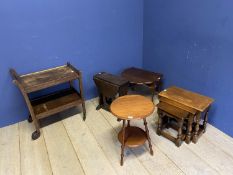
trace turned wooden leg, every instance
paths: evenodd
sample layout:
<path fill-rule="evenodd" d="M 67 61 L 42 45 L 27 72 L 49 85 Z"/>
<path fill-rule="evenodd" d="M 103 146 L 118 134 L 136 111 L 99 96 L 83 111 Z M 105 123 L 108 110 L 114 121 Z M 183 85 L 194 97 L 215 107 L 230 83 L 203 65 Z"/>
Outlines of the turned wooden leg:
<path fill-rule="evenodd" d="M 204 132 L 203 130 L 204 134 L 206 132 L 206 128 L 208 119 L 208 115 L 210 107 L 209 107 L 206 112 L 204 118 L 203 126 Z"/>
<path fill-rule="evenodd" d="M 128 91 L 128 86 L 127 86 L 120 88 L 119 92 L 119 96 L 122 96 L 127 95 Z"/>
<path fill-rule="evenodd" d="M 31 137 L 32 137 L 33 140 L 35 140 L 39 138 L 40 136 L 40 126 L 38 121 L 36 117 L 34 116 L 32 116 L 33 120 L 34 125 L 35 123 L 36 131 L 33 132 Z"/>
<path fill-rule="evenodd" d="M 125 120 L 123 120 L 122 134 L 122 139 L 121 152 L 121 160 L 120 163 L 122 167 L 123 165 L 124 154 L 125 142 Z"/>
<path fill-rule="evenodd" d="M 161 131 L 163 122 L 163 118 L 162 113 L 159 108 L 158 111 L 158 120 L 157 133 L 160 137 L 161 133 Z"/>
<path fill-rule="evenodd" d="M 198 137 L 199 127 L 201 114 L 200 112 L 199 114 L 197 114 L 196 118 L 196 122 L 194 130 L 194 134 L 193 139 L 192 138 L 193 143 L 197 143 Z"/>
<path fill-rule="evenodd" d="M 146 132 L 149 145 L 150 150 L 150 154 L 153 155 L 153 151 L 151 141 L 149 134 L 149 132 L 146 119 L 144 117 L 143 121 L 144 119 L 144 123 Z"/>
<path fill-rule="evenodd" d="M 73 88 L 74 86 L 74 82 L 73 81 L 69 81 L 70 88 Z"/>
<path fill-rule="evenodd" d="M 130 120 L 127 120 L 127 127 L 130 127 Z"/>
<path fill-rule="evenodd" d="M 96 106 L 96 110 L 98 110 L 102 108 L 103 104 L 103 96 L 100 92 L 99 94 L 99 103 L 97 107 Z"/>
<path fill-rule="evenodd" d="M 182 135 L 182 131 L 183 123 L 184 119 L 180 119 L 178 122 L 178 133 L 176 141 L 176 146 L 180 147 L 179 146 L 181 145 L 182 141 L 181 139 Z"/>
<path fill-rule="evenodd" d="M 149 87 L 151 94 L 151 98 L 152 102 L 153 102 L 155 94 L 155 89 L 156 91 L 155 84 L 154 82 L 153 84 L 149 86 Z"/>
<path fill-rule="evenodd" d="M 188 118 L 187 132 L 185 141 L 188 145 L 190 143 L 191 139 L 192 126 L 193 122 L 193 117 L 194 119 L 193 115 L 189 115 Z"/>
<path fill-rule="evenodd" d="M 85 101 L 82 101 L 83 114 L 83 118 L 84 122 L 86 118 L 86 110 L 85 105 Z"/>
<path fill-rule="evenodd" d="M 162 88 L 162 79 L 160 78 L 158 78 L 158 81 L 156 83 L 156 90 L 158 94 L 161 90 Z"/>

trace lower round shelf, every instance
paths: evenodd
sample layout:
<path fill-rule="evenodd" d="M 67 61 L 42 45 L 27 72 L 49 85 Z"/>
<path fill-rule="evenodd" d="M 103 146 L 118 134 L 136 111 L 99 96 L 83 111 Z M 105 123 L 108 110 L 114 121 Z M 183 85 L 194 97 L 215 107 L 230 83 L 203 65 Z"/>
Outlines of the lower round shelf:
<path fill-rule="evenodd" d="M 147 137 L 145 131 L 138 127 L 129 126 L 131 127 L 126 127 L 125 130 L 125 146 L 132 147 L 137 147 L 143 144 L 144 144 L 147 139 Z M 123 143 L 123 130 L 121 130 L 118 135 L 118 138 L 121 144 Z"/>

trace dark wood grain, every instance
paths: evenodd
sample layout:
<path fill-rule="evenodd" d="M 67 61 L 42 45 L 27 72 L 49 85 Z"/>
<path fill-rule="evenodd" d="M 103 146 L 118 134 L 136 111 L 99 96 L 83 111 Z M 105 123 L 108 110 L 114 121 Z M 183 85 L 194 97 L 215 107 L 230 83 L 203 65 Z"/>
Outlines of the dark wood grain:
<path fill-rule="evenodd" d="M 162 79 L 162 74 L 149 71 L 133 67 L 131 68 L 126 69 L 120 74 L 124 77 L 130 81 L 130 83 L 141 84 L 151 84 L 156 81 L 160 81 L 161 77 Z"/>
<path fill-rule="evenodd" d="M 71 69 L 66 65 L 64 66 L 58 67 L 42 71 L 32 73 L 24 75 L 22 75 L 18 78 L 20 79 L 25 90 L 28 93 L 36 91 L 43 89 L 60 84 L 66 82 L 71 81 L 69 80 L 74 80 L 78 78 L 78 74 Z"/>
<path fill-rule="evenodd" d="M 196 93 L 177 87 L 173 86 L 159 93 L 159 97 L 164 97 L 172 101 L 178 102 L 179 103 L 183 105 L 194 109 L 202 112 L 214 101 L 213 99 Z"/>
<path fill-rule="evenodd" d="M 9 69 L 14 82 L 19 88 L 22 93 L 28 107 L 30 114 L 28 121 L 32 122 L 33 121 L 36 127 L 36 131 L 32 133 L 32 138 L 33 140 L 37 139 L 40 135 L 40 126 L 39 119 L 49 116 L 78 105 L 82 103 L 83 111 L 83 119 L 85 120 L 86 116 L 86 112 L 84 98 L 83 93 L 82 80 L 82 76 L 81 71 L 78 70 L 73 66 L 69 63 L 66 65 L 62 66 L 40 71 L 27 74 L 23 75 L 19 75 L 14 69 Z M 70 87 L 67 89 L 51 93 L 45 96 L 42 96 L 36 99 L 30 99 L 29 96 L 30 93 L 60 84 L 62 83 L 69 83 Z M 78 80 L 79 84 L 79 91 L 74 88 L 74 80 Z"/>
<path fill-rule="evenodd" d="M 162 79 L 163 75 L 161 73 L 157 73 L 149 71 L 146 70 L 133 67 L 125 69 L 121 74 L 122 76 L 123 77 L 130 81 L 131 87 L 133 87 L 136 85 L 144 85 L 149 88 L 150 91 L 152 96 L 152 100 L 153 102 L 153 98 L 156 92 L 160 92 L 162 84 Z"/>
<path fill-rule="evenodd" d="M 112 101 L 116 98 L 117 94 L 120 96 L 126 95 L 128 91 L 129 81 L 119 76 L 114 75 L 107 73 L 103 72 L 95 75 L 94 75 L 93 79 L 95 83 L 98 90 L 99 96 L 99 104 L 96 109 L 98 110 L 98 109 L 102 108 L 109 111 L 109 108 Z"/>
<path fill-rule="evenodd" d="M 34 112 L 38 119 L 39 118 L 43 118 L 53 114 L 55 114 L 62 111 L 76 106 L 81 103 L 82 100 L 79 93 L 74 89 L 73 88 L 69 88 L 69 89 L 62 90 L 48 95 L 47 96 L 43 96 L 37 99 L 31 100 L 31 102 Z"/>
<path fill-rule="evenodd" d="M 162 135 L 171 140 L 175 142 L 177 146 L 180 146 L 182 138 L 183 138 L 182 131 L 184 127 L 183 123 L 186 123 L 185 129 L 185 142 L 189 144 L 191 140 L 195 143 L 197 143 L 197 141 L 200 137 L 205 131 L 208 118 L 208 113 L 210 106 L 214 100 L 213 99 L 194 92 L 189 91 L 178 87 L 172 86 L 159 93 L 159 104 L 157 105 L 158 109 L 159 119 L 157 133 Z M 167 136 L 170 134 L 164 134 L 163 129 L 163 125 L 169 126 L 169 118 L 174 118 L 177 122 L 177 129 L 178 133 L 177 138 L 172 138 L 172 136 Z M 168 119 L 164 120 L 165 115 Z M 201 117 L 203 117 L 203 121 L 202 123 Z"/>

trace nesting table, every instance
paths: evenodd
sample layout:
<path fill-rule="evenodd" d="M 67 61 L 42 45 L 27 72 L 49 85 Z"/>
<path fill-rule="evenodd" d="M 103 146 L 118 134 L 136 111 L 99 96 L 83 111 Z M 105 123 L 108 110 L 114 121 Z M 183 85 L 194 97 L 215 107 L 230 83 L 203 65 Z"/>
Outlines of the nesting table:
<path fill-rule="evenodd" d="M 158 113 L 159 117 L 158 124 L 157 133 L 164 136 L 172 141 L 176 143 L 177 146 L 180 146 L 182 140 L 185 140 L 186 144 L 191 142 L 196 143 L 201 135 L 206 131 L 206 127 L 208 119 L 208 114 L 210 107 L 214 100 L 213 99 L 181 88 L 173 86 L 159 93 L 158 98 L 159 96 Z M 178 132 L 177 139 L 168 134 L 163 131 L 164 122 L 168 128 L 170 126 L 169 121 L 170 117 L 178 121 L 178 125 L 175 127 Z M 169 118 L 167 121 L 164 121 L 165 117 Z M 184 124 L 186 121 L 186 127 Z M 200 120 L 203 118 L 203 121 Z"/>
<path fill-rule="evenodd" d="M 147 125 L 146 117 L 147 117 L 153 113 L 154 109 L 154 104 L 147 98 L 143 96 L 139 95 L 125 95 L 114 100 L 110 106 L 110 109 L 113 115 L 114 115 L 119 119 L 123 120 L 123 125 L 122 130 L 118 133 L 118 138 L 122 146 L 121 147 L 121 159 L 120 164 L 123 165 L 124 151 L 125 147 L 137 147 L 143 144 L 148 140 L 149 144 L 150 154 L 153 155 L 153 153 L 149 132 Z M 145 131 L 142 129 L 138 127 L 132 126 L 130 124 L 130 120 L 134 120 L 133 119 L 143 120 L 144 121 Z M 126 121 L 128 122 L 126 127 Z"/>
<path fill-rule="evenodd" d="M 152 100 L 153 102 L 153 98 L 156 92 L 160 92 L 162 83 L 162 79 L 163 75 L 161 73 L 157 73 L 153 72 L 138 68 L 133 67 L 125 69 L 122 73 L 121 72 L 122 77 L 127 78 L 125 79 L 129 80 L 131 86 L 138 85 L 144 85 L 149 88 L 152 96 Z"/>
<path fill-rule="evenodd" d="M 32 138 L 33 140 L 37 139 L 40 135 L 40 128 L 39 119 L 50 116 L 51 115 L 76 106 L 82 103 L 83 113 L 83 119 L 85 120 L 86 116 L 86 112 L 84 98 L 83 94 L 82 77 L 81 71 L 78 70 L 68 62 L 66 65 L 49 69 L 22 75 L 17 74 L 14 69 L 10 69 L 11 74 L 14 82 L 19 88 L 27 104 L 30 114 L 28 120 L 30 122 L 34 122 L 36 129 L 36 131 L 32 133 Z M 64 83 L 69 83 L 69 87 L 61 90 L 57 91 L 35 98 L 30 98 L 30 93 L 45 89 L 57 85 L 61 84 Z M 76 80 L 80 83 L 78 83 L 79 90 L 76 90 L 74 84 L 74 80 Z"/>

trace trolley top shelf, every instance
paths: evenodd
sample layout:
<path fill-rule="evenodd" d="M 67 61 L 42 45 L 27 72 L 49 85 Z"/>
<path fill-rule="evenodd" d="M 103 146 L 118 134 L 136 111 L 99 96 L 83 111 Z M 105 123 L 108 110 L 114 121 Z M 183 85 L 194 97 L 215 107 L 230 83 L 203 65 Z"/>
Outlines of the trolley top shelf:
<path fill-rule="evenodd" d="M 23 75 L 18 75 L 15 70 L 11 69 L 11 72 L 12 76 L 16 79 L 13 81 L 19 81 L 16 83 L 20 83 L 20 84 L 27 94 L 28 93 L 33 92 L 63 83 L 79 78 L 80 72 L 81 71 L 76 70 L 73 66 L 68 63 L 67 65 L 57 67 L 41 71 L 31 73 Z"/>

